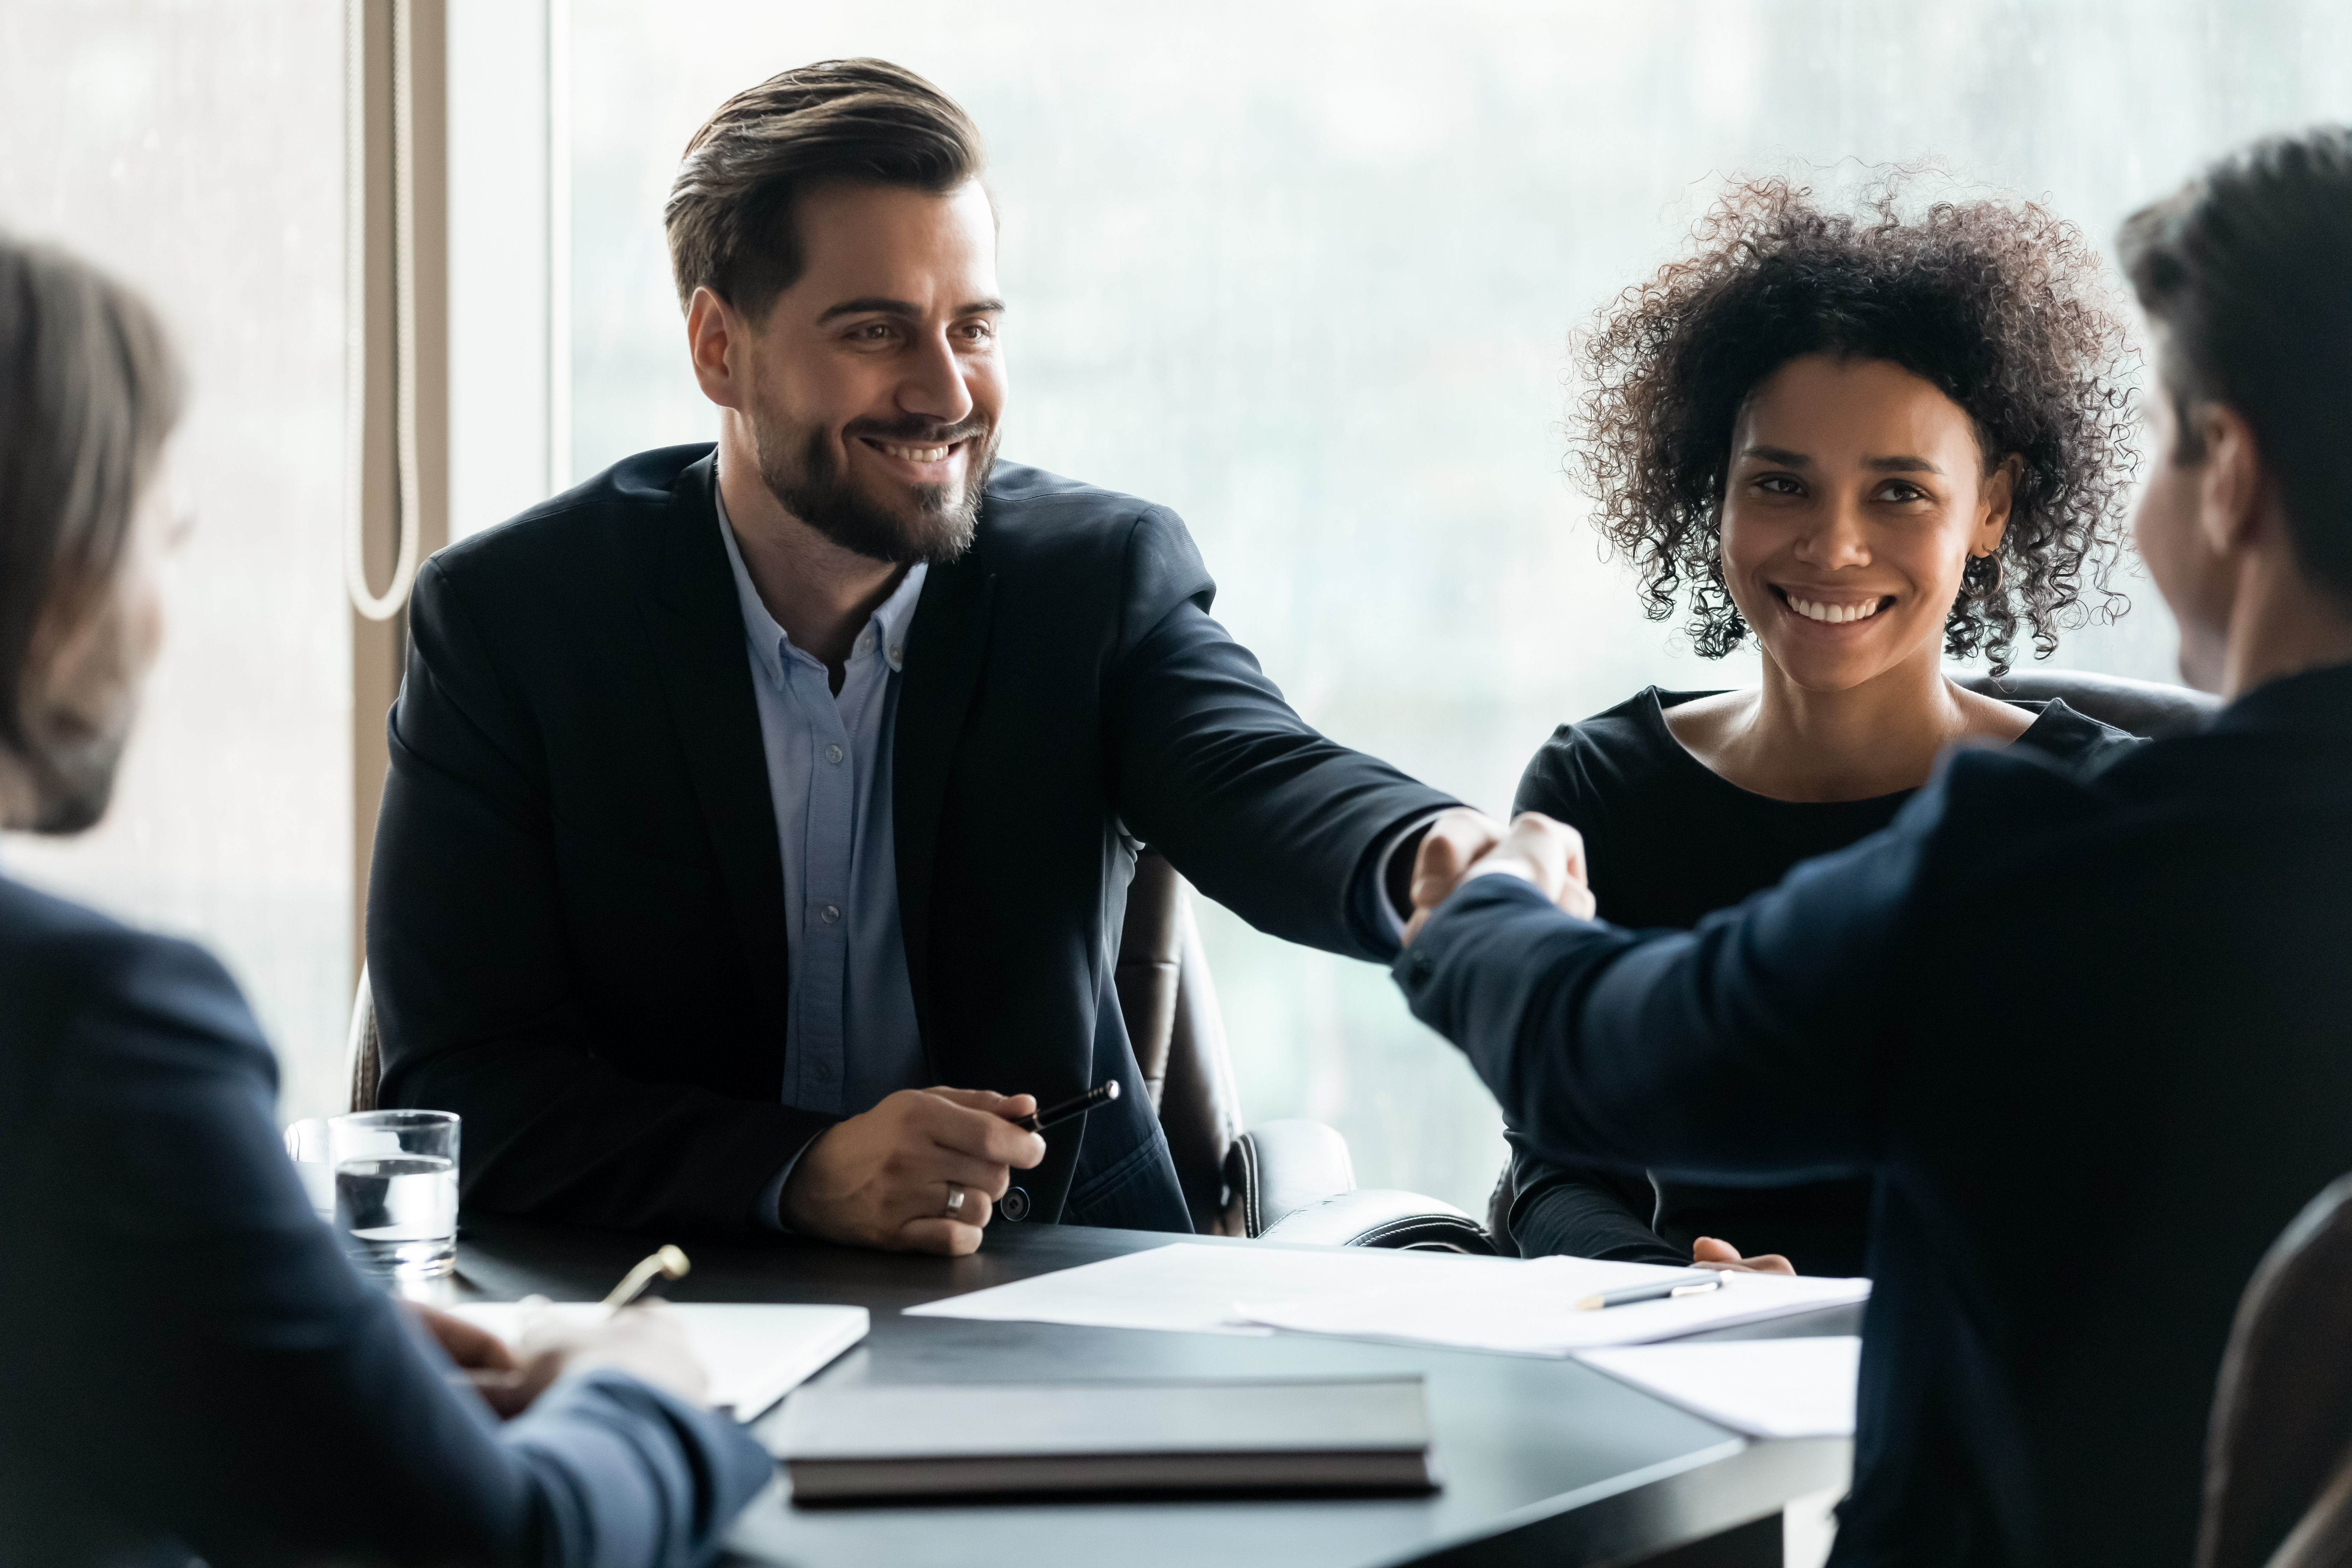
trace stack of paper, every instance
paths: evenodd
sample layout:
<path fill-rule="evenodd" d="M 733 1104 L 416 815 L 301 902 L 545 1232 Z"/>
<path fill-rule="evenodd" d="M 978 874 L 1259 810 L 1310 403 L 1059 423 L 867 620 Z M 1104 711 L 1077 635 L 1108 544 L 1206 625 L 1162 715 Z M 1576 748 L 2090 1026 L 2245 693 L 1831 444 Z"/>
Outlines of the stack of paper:
<path fill-rule="evenodd" d="M 1524 1260 L 1364 1248 L 1311 1250 L 1179 1243 L 908 1309 L 910 1315 L 1217 1333 L 1264 1333 L 1277 1330 L 1560 1357 L 1589 1347 L 1644 1342 L 1861 1300 L 1868 1294 L 1868 1280 L 1730 1274 L 1720 1290 L 1695 1297 L 1580 1312 L 1571 1303 L 1592 1293 L 1683 1274 L 1672 1268 L 1558 1258 Z"/>
<path fill-rule="evenodd" d="M 1854 1432 L 1860 1340 L 1851 1337 L 1772 1339 L 1617 1347 L 1580 1352 L 1579 1359 L 1653 1394 L 1747 1436 L 1769 1438 L 1848 1436 Z"/>
<path fill-rule="evenodd" d="M 661 1302 L 658 1309 L 675 1319 L 688 1347 L 709 1376 L 709 1402 L 748 1422 L 867 1335 L 868 1310 L 855 1306 Z M 514 1346 L 520 1336 L 525 1315 L 519 1302 L 472 1302 L 448 1309 Z M 542 1309 L 564 1323 L 588 1328 L 609 1315 L 599 1302 L 553 1303 Z"/>

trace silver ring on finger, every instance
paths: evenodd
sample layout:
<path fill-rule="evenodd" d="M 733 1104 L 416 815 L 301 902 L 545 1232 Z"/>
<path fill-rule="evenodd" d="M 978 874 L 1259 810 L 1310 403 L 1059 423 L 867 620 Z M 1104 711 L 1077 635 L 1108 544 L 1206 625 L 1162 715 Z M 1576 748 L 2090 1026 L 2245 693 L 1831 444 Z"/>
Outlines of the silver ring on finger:
<path fill-rule="evenodd" d="M 966 1202 L 966 1193 L 962 1187 L 953 1183 L 948 1183 L 944 1214 L 951 1217 L 961 1213 Z"/>

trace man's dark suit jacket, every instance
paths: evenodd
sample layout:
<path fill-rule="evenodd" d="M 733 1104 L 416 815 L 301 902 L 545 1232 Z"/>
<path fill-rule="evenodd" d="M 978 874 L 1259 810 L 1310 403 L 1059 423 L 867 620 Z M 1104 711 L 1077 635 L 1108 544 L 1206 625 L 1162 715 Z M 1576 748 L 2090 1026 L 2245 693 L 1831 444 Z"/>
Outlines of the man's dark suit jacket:
<path fill-rule="evenodd" d="M 783 1164 L 831 1120 L 782 1104 L 789 990 L 782 866 L 741 615 L 715 511 L 709 447 L 646 452 L 507 524 L 438 553 L 417 576 L 407 678 L 389 725 L 392 769 L 378 825 L 367 945 L 384 1040 L 383 1102 L 452 1110 L 465 1117 L 467 1200 L 503 1211 L 635 1227 L 743 1231 Z M 1118 1008 L 1111 975 L 1135 847 L 1153 844 L 1207 894 L 1282 938 L 1383 962 L 1396 945 L 1379 921 L 1377 854 L 1397 830 L 1451 801 L 1310 730 L 1207 611 L 1214 588 L 1181 522 L 1167 510 L 1017 466 L 997 467 L 968 553 L 929 570 L 907 639 L 891 763 L 897 879 L 908 970 L 931 1080 L 1057 1100 L 1117 1076 L 1125 1093 L 1016 1178 L 1036 1218 L 1189 1228 L 1185 1208 Z"/>
<path fill-rule="evenodd" d="M 449 1363 L 348 1266 L 298 1183 L 273 1124 L 276 1066 L 235 985 L 210 957 L 0 879 L 0 1102 L 9 1113 L 0 1145 L 0 1254 L 13 1265 L 0 1321 L 0 1563 L 84 1568 L 186 1563 L 193 1552 L 215 1563 L 697 1563 L 772 1471 L 772 1461 L 737 1426 L 612 1371 L 571 1373 L 504 1428 L 471 1393 L 448 1385 Z"/>
<path fill-rule="evenodd" d="M 2154 742 L 2076 774 L 2019 750 L 1959 752 L 1885 833 L 1798 868 L 1779 886 L 1685 933 L 1637 933 L 1566 917 L 1515 878 L 1473 879 L 1435 916 L 1395 970 L 1420 1016 L 1462 1045 L 1516 1125 L 1537 1141 L 1709 1180 L 1791 1181 L 1871 1172 L 1876 1180 L 1855 1476 L 1832 1560 L 1840 1564 L 2182 1564 L 2192 1558 L 2207 1416 L 2236 1301 L 2259 1257 L 2309 1198 L 2352 1167 L 2352 666 L 2282 679 L 2242 698 L 2199 734 Z"/>

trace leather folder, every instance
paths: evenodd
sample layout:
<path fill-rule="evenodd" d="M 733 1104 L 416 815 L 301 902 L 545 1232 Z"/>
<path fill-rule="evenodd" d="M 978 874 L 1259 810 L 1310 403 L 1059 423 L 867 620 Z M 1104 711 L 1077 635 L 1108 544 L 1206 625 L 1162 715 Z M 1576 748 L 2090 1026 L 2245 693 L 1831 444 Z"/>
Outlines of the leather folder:
<path fill-rule="evenodd" d="M 1423 1379 L 1414 1377 L 1042 1384 L 845 1384 L 803 1388 L 790 1398 L 772 1444 L 786 1468 L 795 1503 L 808 1505 L 964 1497 L 1200 1494 L 1426 1492 L 1437 1487 Z"/>

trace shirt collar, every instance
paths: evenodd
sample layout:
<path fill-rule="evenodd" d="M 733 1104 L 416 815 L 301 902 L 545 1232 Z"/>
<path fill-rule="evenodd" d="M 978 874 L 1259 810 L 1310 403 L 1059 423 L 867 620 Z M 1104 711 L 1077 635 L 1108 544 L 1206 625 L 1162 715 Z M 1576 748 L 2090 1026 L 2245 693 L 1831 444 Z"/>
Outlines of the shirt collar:
<path fill-rule="evenodd" d="M 785 649 L 793 647 L 789 636 L 770 615 L 748 571 L 718 486 L 712 485 L 716 513 L 732 574 L 747 636 L 765 676 L 778 687 L 785 683 L 782 664 Z M 928 574 L 929 563 L 917 563 L 908 570 L 898 587 L 870 616 L 868 623 L 882 657 L 894 673 L 903 670 L 906 635 Z M 852 663 L 862 655 L 853 651 Z"/>

